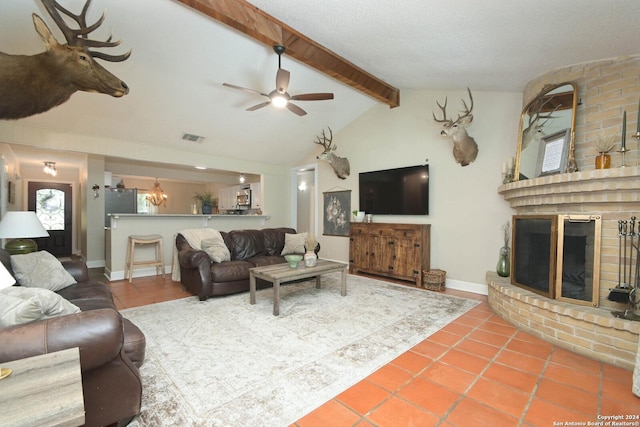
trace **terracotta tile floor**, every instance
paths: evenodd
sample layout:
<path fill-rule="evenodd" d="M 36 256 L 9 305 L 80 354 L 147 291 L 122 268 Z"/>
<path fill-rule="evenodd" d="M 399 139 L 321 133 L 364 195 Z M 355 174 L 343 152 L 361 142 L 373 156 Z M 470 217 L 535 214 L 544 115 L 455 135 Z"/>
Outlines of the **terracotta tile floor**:
<path fill-rule="evenodd" d="M 400 427 L 454 426 L 461 427 L 475 426 L 538 427 L 573 425 L 597 425 L 598 416 L 640 417 L 640 399 L 631 392 L 632 372 L 586 358 L 545 342 L 518 330 L 492 312 L 485 297 L 447 289 L 446 293 L 480 300 L 479 305 L 377 371 L 294 423 L 295 427 L 357 426 Z M 126 281 L 109 282 L 119 309 L 126 308 L 191 296 L 168 276 L 164 280 L 159 277 L 137 278 L 130 284 Z M 633 418 L 630 425 L 640 426 L 640 418 Z"/>

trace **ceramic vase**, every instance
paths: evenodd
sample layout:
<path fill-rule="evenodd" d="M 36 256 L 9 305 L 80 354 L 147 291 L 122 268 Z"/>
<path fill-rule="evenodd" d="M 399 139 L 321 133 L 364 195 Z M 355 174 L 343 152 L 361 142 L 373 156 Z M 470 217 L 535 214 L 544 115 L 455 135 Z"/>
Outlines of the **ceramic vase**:
<path fill-rule="evenodd" d="M 504 246 L 500 249 L 499 260 L 496 269 L 497 274 L 502 277 L 508 277 L 510 274 L 510 249 L 508 246 Z"/>
<path fill-rule="evenodd" d="M 306 268 L 307 267 L 312 267 L 316 265 L 317 263 L 317 255 L 312 251 L 307 251 L 304 256 L 304 260 Z"/>

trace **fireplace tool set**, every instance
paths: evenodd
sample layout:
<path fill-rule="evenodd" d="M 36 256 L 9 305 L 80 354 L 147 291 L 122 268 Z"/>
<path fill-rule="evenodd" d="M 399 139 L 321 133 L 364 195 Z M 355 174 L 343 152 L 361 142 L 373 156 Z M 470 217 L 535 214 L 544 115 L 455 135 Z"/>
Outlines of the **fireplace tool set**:
<path fill-rule="evenodd" d="M 640 301 L 638 300 L 637 289 L 640 282 L 640 220 L 637 224 L 639 229 L 636 232 L 636 217 L 632 216 L 629 221 L 623 220 L 618 221 L 619 254 L 618 285 L 614 288 L 610 288 L 608 299 L 612 301 L 628 303 L 628 308 L 622 312 L 612 312 L 614 316 L 631 320 L 640 320 L 640 315 L 636 314 L 638 311 Z"/>

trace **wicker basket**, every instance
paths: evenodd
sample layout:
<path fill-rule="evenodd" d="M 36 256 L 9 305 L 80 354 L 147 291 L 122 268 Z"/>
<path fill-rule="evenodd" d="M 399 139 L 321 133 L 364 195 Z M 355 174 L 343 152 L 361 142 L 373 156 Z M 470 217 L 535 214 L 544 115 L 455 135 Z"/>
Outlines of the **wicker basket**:
<path fill-rule="evenodd" d="M 445 284 L 446 280 L 446 271 L 438 269 L 434 269 L 423 271 L 423 288 L 434 291 L 444 291 L 446 288 Z"/>

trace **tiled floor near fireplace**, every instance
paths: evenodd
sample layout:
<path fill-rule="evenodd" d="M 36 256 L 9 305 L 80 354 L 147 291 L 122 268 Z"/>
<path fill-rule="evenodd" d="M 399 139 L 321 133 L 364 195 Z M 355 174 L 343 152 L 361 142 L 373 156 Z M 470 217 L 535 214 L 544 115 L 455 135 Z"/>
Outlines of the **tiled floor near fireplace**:
<path fill-rule="evenodd" d="M 302 427 L 377 426 L 384 427 L 427 426 L 490 427 L 577 425 L 564 422 L 596 422 L 599 416 L 640 416 L 640 399 L 631 393 L 632 372 L 583 357 L 547 343 L 520 331 L 492 313 L 484 296 L 448 290 L 449 294 L 481 300 L 481 304 L 379 370 L 296 422 L 293 426 Z M 110 282 L 118 307 L 126 308 L 191 296 L 169 278 L 150 277 L 134 279 L 130 285 L 127 281 Z M 640 423 L 640 419 L 634 418 L 629 421 Z"/>

